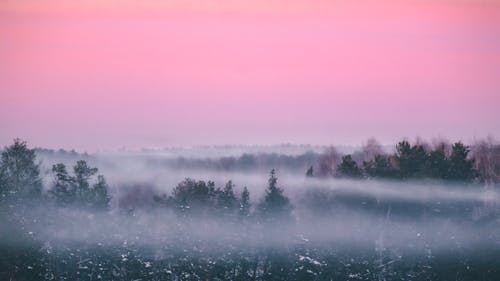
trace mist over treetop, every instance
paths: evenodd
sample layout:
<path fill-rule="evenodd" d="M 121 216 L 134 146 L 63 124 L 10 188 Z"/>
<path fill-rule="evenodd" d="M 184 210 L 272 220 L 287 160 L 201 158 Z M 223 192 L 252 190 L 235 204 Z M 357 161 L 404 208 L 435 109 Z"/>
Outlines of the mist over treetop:
<path fill-rule="evenodd" d="M 332 146 L 321 151 L 290 154 L 262 152 L 218 157 L 187 157 L 148 153 L 85 154 L 29 148 L 26 142 L 16 139 L 13 144 L 3 149 L 0 164 L 0 223 L 6 226 L 0 230 L 0 247 L 5 254 L 0 259 L 0 276 L 11 276 L 23 280 L 40 279 L 44 280 L 65 279 L 80 280 L 107 279 L 144 280 L 173 279 L 199 280 L 203 276 L 224 280 L 326 280 L 332 277 L 368 280 L 380 277 L 396 280 L 409 274 L 419 279 L 445 279 L 452 274 L 473 280 L 479 275 L 491 281 L 498 273 L 495 264 L 500 253 L 498 220 L 500 196 L 498 189 L 499 145 L 489 139 L 469 146 L 460 142 L 429 145 L 422 142 L 401 141 L 391 150 L 384 149 L 373 139 L 357 150 L 342 154 Z"/>

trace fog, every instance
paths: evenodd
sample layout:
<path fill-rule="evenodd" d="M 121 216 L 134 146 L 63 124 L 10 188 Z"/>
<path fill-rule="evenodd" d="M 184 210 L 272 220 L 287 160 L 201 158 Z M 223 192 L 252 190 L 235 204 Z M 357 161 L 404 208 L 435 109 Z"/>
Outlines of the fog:
<path fill-rule="evenodd" d="M 250 190 L 250 199 L 254 208 L 265 194 L 269 171 L 264 169 L 245 171 L 223 171 L 211 169 L 179 169 L 165 165 L 153 165 L 161 159 L 170 159 L 178 156 L 151 153 L 120 153 L 87 155 L 89 162 L 100 169 L 100 173 L 105 174 L 111 187 L 112 209 L 107 213 L 93 213 L 89 211 L 67 208 L 62 209 L 39 206 L 29 211 L 36 217 L 54 218 L 48 222 L 41 219 L 40 228 L 34 226 L 30 231 L 38 240 L 54 245 L 60 245 L 66 242 L 78 242 L 119 245 L 130 243 L 158 248 L 162 245 L 208 241 L 217 244 L 224 244 L 228 241 L 249 246 L 273 247 L 279 245 L 284 247 L 298 243 L 325 243 L 329 245 L 364 245 L 369 248 L 386 247 L 416 251 L 425 247 L 436 251 L 453 247 L 471 248 L 479 244 L 498 247 L 500 230 L 497 220 L 484 221 L 484 217 L 497 212 L 500 196 L 497 190 L 474 185 L 451 184 L 435 181 L 408 181 L 352 180 L 306 178 L 303 173 L 287 169 L 278 170 L 279 186 L 283 188 L 293 204 L 294 222 L 274 222 L 271 228 L 251 220 L 235 222 L 209 214 L 182 220 L 170 210 L 148 206 L 135 206 L 132 215 L 120 209 L 119 202 L 125 195 L 145 189 L 145 196 L 169 195 L 177 184 L 186 178 L 215 182 L 216 186 L 222 186 L 231 179 L 238 195 L 245 186 Z M 42 163 L 53 163 L 58 160 L 42 154 Z M 65 160 L 69 164 L 81 155 L 76 155 Z M 50 176 L 48 172 L 45 181 L 50 182 Z"/>
<path fill-rule="evenodd" d="M 2 207 L 2 211 L 7 211 L 12 215 L 0 217 L 0 247 L 10 253 L 0 264 L 18 271 L 25 279 L 58 280 L 205 280 L 209 279 L 230 280 L 328 280 L 332 278 L 359 280 L 425 280 L 446 279 L 452 275 L 469 276 L 460 280 L 475 280 L 487 273 L 487 281 L 498 273 L 495 265 L 500 255 L 500 195 L 497 188 L 476 183 L 453 183 L 435 180 L 413 180 L 343 179 L 328 177 L 306 177 L 305 171 L 318 160 L 318 152 L 304 150 L 299 153 L 292 149 L 285 153 L 240 151 L 229 156 L 216 152 L 185 157 L 179 152 L 122 152 L 86 154 L 59 152 L 38 152 L 47 199 Z M 97 210 L 77 205 L 60 205 L 50 199 L 48 187 L 54 186 L 55 176 L 50 166 L 61 161 L 69 167 L 82 158 L 106 176 L 111 200 L 108 210 Z M 207 182 L 213 181 L 215 188 L 222 188 L 231 180 L 238 200 L 245 186 L 250 194 L 250 214 L 240 215 L 241 205 L 231 212 L 207 201 L 186 203 L 173 200 L 176 188 L 187 178 Z M 279 186 L 291 203 L 290 215 L 262 213 L 262 201 L 269 191 L 270 170 L 275 166 Z"/>

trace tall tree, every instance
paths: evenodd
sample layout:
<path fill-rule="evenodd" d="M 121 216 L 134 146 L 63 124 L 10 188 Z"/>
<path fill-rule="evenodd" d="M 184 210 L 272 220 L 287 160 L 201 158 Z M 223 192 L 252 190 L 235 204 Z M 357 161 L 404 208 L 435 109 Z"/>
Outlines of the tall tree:
<path fill-rule="evenodd" d="M 54 183 L 52 188 L 50 192 L 59 205 L 67 205 L 71 203 L 75 200 L 75 183 L 74 178 L 69 175 L 65 165 L 61 163 L 53 165 L 52 170 L 54 177 Z"/>
<path fill-rule="evenodd" d="M 111 198 L 108 193 L 109 186 L 108 185 L 103 175 L 98 175 L 97 181 L 94 185 L 92 191 L 93 196 L 92 197 L 92 206 L 97 209 L 108 209 Z"/>
<path fill-rule="evenodd" d="M 449 158 L 449 164 L 448 179 L 456 181 L 468 181 L 472 180 L 476 176 L 476 172 L 474 169 L 474 159 L 468 159 L 468 155 L 470 151 L 469 147 L 460 142 L 458 142 L 452 145 L 452 152 Z"/>
<path fill-rule="evenodd" d="M 74 179 L 76 186 L 76 196 L 79 201 L 88 203 L 91 202 L 92 195 L 90 189 L 89 179 L 95 175 L 99 169 L 88 166 L 87 162 L 83 160 L 79 160 L 73 168 L 74 175 Z"/>
<path fill-rule="evenodd" d="M 336 149 L 333 147 L 331 147 L 327 149 L 320 155 L 319 159 L 319 163 L 318 176 L 325 177 L 333 177 L 335 174 L 335 169 L 337 165 L 340 158 L 340 156 Z"/>
<path fill-rule="evenodd" d="M 226 184 L 225 186 L 220 193 L 219 198 L 219 203 L 221 207 L 227 211 L 230 211 L 234 209 L 237 205 L 237 199 L 234 193 L 234 185 L 230 179 Z"/>
<path fill-rule="evenodd" d="M 412 146 L 408 141 L 405 140 L 398 143 L 396 147 L 396 159 L 398 163 L 399 167 L 400 176 L 403 178 L 407 178 L 420 177 L 424 176 L 426 162 L 427 160 L 427 154 L 423 145 L 417 144 Z"/>
<path fill-rule="evenodd" d="M 357 163 L 353 160 L 351 155 L 344 155 L 341 162 L 337 167 L 337 175 L 338 177 L 349 178 L 361 178 L 362 176 L 362 170 L 358 167 Z"/>
<path fill-rule="evenodd" d="M 39 163 L 36 163 L 36 154 L 34 149 L 29 149 L 26 142 L 19 139 L 15 139 L 13 144 L 4 150 L 1 155 L 0 170 L 0 174 L 2 178 L 2 184 L 0 187 L 1 198 L 35 197 L 40 196 L 42 188 L 42 181 L 40 175 Z"/>
<path fill-rule="evenodd" d="M 111 198 L 108 192 L 109 187 L 103 175 L 98 175 L 93 186 L 90 181 L 94 181 L 94 177 L 98 170 L 97 168 L 92 168 L 84 161 L 80 159 L 73 168 L 73 175 L 69 175 L 64 164 L 60 163 L 53 165 L 52 170 L 54 177 L 54 184 L 50 191 L 50 192 L 58 204 L 63 205 L 68 205 L 75 204 L 80 206 L 98 209 L 108 209 Z"/>
<path fill-rule="evenodd" d="M 446 145 L 442 144 L 430 152 L 428 156 L 427 167 L 426 175 L 431 178 L 442 179 L 446 179 L 448 176 L 449 162 L 446 156 L 445 150 L 445 146 Z"/>
<path fill-rule="evenodd" d="M 216 196 L 217 193 L 212 182 L 208 184 L 204 181 L 197 181 L 193 179 L 187 178 L 180 183 L 174 188 L 173 193 L 173 200 L 175 204 L 176 209 L 182 212 L 186 212 L 190 211 L 198 212 L 202 210 L 202 207 L 206 207 L 208 203 L 212 196 Z"/>
<path fill-rule="evenodd" d="M 247 187 L 244 187 L 244 188 L 241 194 L 240 203 L 240 211 L 239 209 L 240 216 L 244 217 L 248 217 L 250 213 L 250 194 Z"/>
<path fill-rule="evenodd" d="M 482 140 L 475 144 L 472 148 L 472 153 L 475 160 L 474 163 L 474 167 L 478 173 L 481 181 L 490 184 L 500 183 L 500 145 L 495 143 L 494 139 L 491 137 L 486 138 L 488 139 Z"/>
<path fill-rule="evenodd" d="M 368 177 L 377 178 L 393 178 L 397 176 L 397 171 L 391 163 L 389 156 L 385 155 L 376 155 L 373 160 L 363 162 L 363 169 L 365 173 Z"/>
<path fill-rule="evenodd" d="M 312 164 L 307 170 L 306 173 L 306 177 L 310 178 L 313 177 L 314 177 L 314 172 Z"/>
<path fill-rule="evenodd" d="M 291 217 L 292 206 L 288 198 L 284 194 L 284 189 L 277 187 L 277 179 L 275 169 L 271 169 L 270 176 L 268 182 L 268 186 L 266 190 L 266 194 L 264 198 L 260 203 L 259 208 L 260 212 L 264 217 L 265 220 L 272 221 L 277 218 L 286 219 Z"/>

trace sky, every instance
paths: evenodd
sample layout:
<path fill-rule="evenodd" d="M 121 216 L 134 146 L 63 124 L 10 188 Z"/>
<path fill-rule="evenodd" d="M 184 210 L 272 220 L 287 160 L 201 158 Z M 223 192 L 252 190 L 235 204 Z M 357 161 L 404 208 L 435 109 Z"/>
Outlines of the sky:
<path fill-rule="evenodd" d="M 468 141 L 487 136 L 500 137 L 500 1 L 424 1 L 371 1 L 269 0 L 235 1 L 84 0 L 0 0 L 0 146 L 7 145 L 18 136 L 33 146 L 93 151 L 103 149 L 201 145 L 250 144 L 360 144 L 371 136 L 388 145 L 402 138 L 441 138 Z"/>

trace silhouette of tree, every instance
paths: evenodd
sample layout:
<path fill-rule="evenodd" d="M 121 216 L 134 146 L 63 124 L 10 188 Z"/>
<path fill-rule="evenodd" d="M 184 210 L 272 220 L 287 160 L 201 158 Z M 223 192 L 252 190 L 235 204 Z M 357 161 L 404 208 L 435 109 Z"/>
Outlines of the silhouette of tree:
<path fill-rule="evenodd" d="M 337 177 L 350 178 L 361 178 L 362 176 L 362 170 L 358 167 L 357 163 L 353 160 L 351 155 L 344 155 L 341 162 L 337 167 Z"/>
<path fill-rule="evenodd" d="M 54 177 L 54 183 L 52 189 L 49 191 L 59 205 L 67 205 L 71 203 L 75 200 L 75 188 L 76 190 L 74 179 L 73 177 L 69 176 L 65 165 L 61 163 L 53 165 L 52 170 Z"/>
<path fill-rule="evenodd" d="M 240 203 L 240 211 L 239 209 L 240 216 L 244 217 L 248 217 L 250 213 L 250 194 L 246 186 L 244 188 L 241 194 Z"/>
<path fill-rule="evenodd" d="M 87 162 L 83 160 L 79 160 L 73 168 L 74 179 L 76 186 L 75 190 L 76 198 L 77 202 L 84 205 L 90 207 L 90 203 L 92 200 L 92 195 L 90 189 L 89 179 L 93 176 L 98 172 L 98 168 L 92 168 L 88 166 Z"/>
<path fill-rule="evenodd" d="M 177 185 L 173 191 L 173 200 L 174 200 L 176 209 L 182 212 L 188 212 L 190 209 L 194 212 L 200 212 L 202 208 L 205 208 L 211 196 L 210 194 L 216 195 L 216 191 L 213 185 L 208 185 L 203 181 L 197 181 L 193 179 L 187 178 L 185 180 Z"/>
<path fill-rule="evenodd" d="M 473 167 L 474 167 L 474 159 L 468 159 L 468 155 L 470 151 L 470 147 L 458 142 L 452 145 L 452 152 L 449 158 L 449 166 L 448 179 L 456 181 L 468 181 L 472 180 L 476 176 L 476 172 Z"/>
<path fill-rule="evenodd" d="M 397 176 L 397 171 L 392 165 L 388 155 L 376 155 L 374 159 L 363 163 L 363 169 L 365 173 L 368 177 L 377 178 L 393 178 Z"/>
<path fill-rule="evenodd" d="M 238 204 L 238 201 L 234 193 L 234 185 L 231 180 L 229 180 L 221 191 L 219 195 L 219 206 L 223 208 L 226 212 L 230 212 L 236 208 Z"/>
<path fill-rule="evenodd" d="M 108 193 L 109 188 L 103 175 L 98 175 L 95 184 L 91 186 L 90 181 L 99 169 L 90 167 L 88 165 L 85 160 L 79 160 L 73 168 L 74 176 L 69 175 L 64 164 L 60 163 L 53 165 L 52 170 L 54 177 L 54 184 L 49 192 L 59 205 L 65 206 L 73 204 L 73 205 L 81 207 L 86 207 L 98 209 L 108 209 L 111 198 Z"/>
<path fill-rule="evenodd" d="M 2 180 L 2 184 L 0 187 L 0 197 L 4 199 L 8 198 L 35 197 L 41 196 L 42 182 L 40 175 L 39 163 L 35 163 L 36 159 L 36 154 L 34 149 L 29 149 L 26 142 L 19 139 L 15 139 L 13 144 L 5 149 L 1 154 L 0 173 Z"/>
<path fill-rule="evenodd" d="M 314 175 L 313 166 L 311 165 L 306 172 L 306 177 L 310 177 L 308 178 L 314 177 Z"/>
<path fill-rule="evenodd" d="M 277 218 L 280 218 L 285 220 L 291 218 L 291 213 L 292 207 L 290 203 L 288 198 L 282 193 L 285 191 L 277 186 L 277 179 L 276 174 L 274 169 L 271 169 L 270 176 L 268 182 L 268 186 L 266 190 L 266 194 L 264 198 L 259 205 L 259 209 L 265 220 L 271 221 Z"/>
<path fill-rule="evenodd" d="M 428 154 L 428 159 L 427 164 L 426 175 L 431 178 L 441 179 L 445 179 L 448 177 L 449 163 L 445 153 L 445 146 L 446 145 L 442 144 Z"/>
<path fill-rule="evenodd" d="M 408 141 L 405 140 L 398 143 L 396 147 L 397 152 L 396 154 L 396 158 L 399 166 L 399 170 L 401 178 L 423 177 L 425 172 L 425 167 L 427 158 L 427 154 L 423 146 L 418 144 L 411 146 Z"/>
<path fill-rule="evenodd" d="M 93 187 L 92 192 L 92 206 L 97 209 L 108 209 L 111 198 L 108 193 L 109 186 L 107 184 L 103 175 L 98 175 L 97 182 Z"/>

